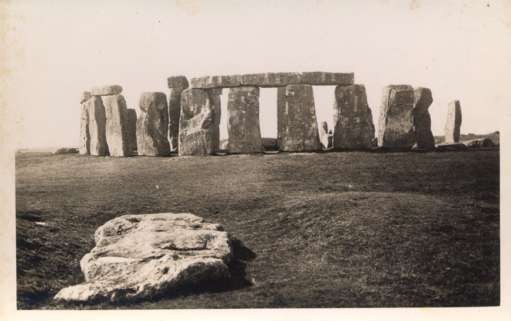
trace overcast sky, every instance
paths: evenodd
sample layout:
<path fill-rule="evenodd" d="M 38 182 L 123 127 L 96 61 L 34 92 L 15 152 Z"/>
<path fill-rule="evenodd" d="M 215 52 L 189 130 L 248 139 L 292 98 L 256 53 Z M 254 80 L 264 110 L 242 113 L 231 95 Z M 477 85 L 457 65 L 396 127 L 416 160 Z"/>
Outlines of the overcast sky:
<path fill-rule="evenodd" d="M 15 137 L 19 147 L 72 146 L 78 145 L 79 129 L 79 101 L 81 92 L 95 85 L 121 84 L 129 107 L 136 108 L 142 91 L 161 91 L 167 93 L 166 77 L 183 73 L 189 77 L 220 74 L 289 71 L 313 71 L 354 72 L 356 83 L 365 84 L 376 127 L 383 86 L 390 84 L 407 84 L 432 88 L 434 101 L 430 109 L 434 134 L 443 135 L 447 103 L 454 99 L 460 99 L 463 112 L 462 132 L 487 133 L 498 129 L 510 121 L 511 51 L 511 1 L 296 1 L 91 1 L 30 1 L 16 0 L 9 8 L 8 62 L 10 69 L 8 88 L 8 107 L 17 124 Z M 261 125 L 264 136 L 276 136 L 276 89 L 263 89 L 261 95 Z M 333 87 L 314 87 L 318 119 L 330 121 L 333 101 Z M 222 124 L 225 128 L 226 113 L 224 109 Z"/>

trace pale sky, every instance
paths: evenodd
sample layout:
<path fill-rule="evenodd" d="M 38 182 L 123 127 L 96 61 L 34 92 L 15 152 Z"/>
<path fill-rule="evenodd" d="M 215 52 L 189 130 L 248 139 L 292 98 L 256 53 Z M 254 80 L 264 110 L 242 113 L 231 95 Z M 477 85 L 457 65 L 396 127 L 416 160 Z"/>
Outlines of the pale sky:
<path fill-rule="evenodd" d="M 460 99 L 463 113 L 462 133 L 488 133 L 510 123 L 511 49 L 511 1 L 390 1 L 217 1 L 64 1 L 18 0 L 11 3 L 8 11 L 7 60 L 9 68 L 7 106 L 10 118 L 15 120 L 15 138 L 17 147 L 77 146 L 79 137 L 79 100 L 82 91 L 96 85 L 119 84 L 130 108 L 137 108 L 140 92 L 148 91 L 168 92 L 166 80 L 167 76 L 183 74 L 189 77 L 222 74 L 293 71 L 355 72 L 355 83 L 365 84 L 376 127 L 383 86 L 390 84 L 407 84 L 432 88 L 434 101 L 430 109 L 434 135 L 443 135 L 447 104 L 454 99 Z M 276 136 L 276 89 L 263 89 L 260 94 L 262 136 Z M 319 121 L 330 121 L 333 99 L 333 87 L 314 87 L 316 109 Z M 227 90 L 223 92 L 222 134 L 225 138 Z"/>

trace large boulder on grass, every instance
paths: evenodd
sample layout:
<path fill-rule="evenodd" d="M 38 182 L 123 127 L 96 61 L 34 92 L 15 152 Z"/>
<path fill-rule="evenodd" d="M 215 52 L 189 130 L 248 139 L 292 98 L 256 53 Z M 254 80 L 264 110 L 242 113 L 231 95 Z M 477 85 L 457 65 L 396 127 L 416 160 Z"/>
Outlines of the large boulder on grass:
<path fill-rule="evenodd" d="M 157 214 L 123 215 L 107 222 L 96 230 L 95 235 L 96 246 L 82 258 L 80 265 L 86 282 L 61 289 L 54 298 L 59 301 L 83 302 L 88 303 L 100 301 L 118 302 L 138 300 L 173 294 L 185 288 L 201 286 L 205 282 L 228 280 L 230 274 L 228 264 L 232 258 L 231 239 L 220 225 L 205 222 L 202 218 L 189 213 L 161 213 Z"/>

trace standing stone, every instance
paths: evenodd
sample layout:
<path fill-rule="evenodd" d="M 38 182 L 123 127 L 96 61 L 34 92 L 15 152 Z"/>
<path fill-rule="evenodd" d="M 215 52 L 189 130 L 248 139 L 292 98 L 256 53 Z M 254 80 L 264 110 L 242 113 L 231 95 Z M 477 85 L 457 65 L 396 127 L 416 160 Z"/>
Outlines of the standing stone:
<path fill-rule="evenodd" d="M 230 153 L 258 153 L 263 151 L 262 141 L 259 120 L 259 87 L 245 86 L 247 87 L 234 87 L 229 90 L 228 107 L 229 118 L 228 123 L 228 149 Z"/>
<path fill-rule="evenodd" d="M 294 152 L 315 151 L 321 150 L 318 127 L 316 117 L 312 85 L 289 85 L 285 87 L 279 87 L 278 92 L 278 135 L 279 149 L 282 151 Z"/>
<path fill-rule="evenodd" d="M 177 151 L 178 149 L 179 124 L 181 108 L 181 93 L 189 86 L 187 78 L 184 76 L 174 76 L 168 78 L 168 87 L 170 88 L 169 99 L 169 139 L 170 147 L 172 151 Z"/>
<path fill-rule="evenodd" d="M 90 144 L 89 121 L 89 112 L 88 107 L 87 100 L 91 98 L 90 93 L 84 92 L 82 96 L 81 103 L 80 131 L 79 154 L 84 155 L 90 155 Z"/>
<path fill-rule="evenodd" d="M 216 152 L 214 139 L 216 134 L 215 121 L 215 116 L 209 98 L 207 91 L 203 89 L 192 89 L 183 90 L 181 97 L 181 108 L 179 128 L 179 156 L 194 155 L 210 155 Z"/>
<path fill-rule="evenodd" d="M 413 145 L 415 140 L 413 121 L 414 95 L 414 91 L 412 87 L 408 85 L 389 85 L 384 88 L 383 93 L 382 105 L 380 111 L 378 137 L 378 146 L 385 148 L 410 149 Z"/>
<path fill-rule="evenodd" d="M 106 139 L 110 155 L 111 156 L 131 156 L 128 132 L 127 109 L 125 100 L 122 95 L 118 94 L 119 95 L 100 96 L 105 107 L 106 121 Z"/>
<path fill-rule="evenodd" d="M 373 123 L 371 110 L 368 106 L 365 85 L 351 85 L 349 86 L 336 86 L 335 91 L 334 118 L 334 131 L 333 144 L 335 149 L 370 149 L 374 138 L 375 130 Z"/>
<path fill-rule="evenodd" d="M 433 101 L 431 90 L 428 88 L 423 88 L 419 87 L 414 90 L 414 98 L 413 119 L 416 143 L 419 150 L 433 150 L 435 147 L 434 137 L 431 130 L 431 118 L 430 114 L 428 110 Z"/>
<path fill-rule="evenodd" d="M 214 150 L 217 151 L 220 149 L 220 133 L 221 111 L 221 100 L 222 88 L 216 88 L 212 89 L 208 89 L 207 91 L 210 102 L 211 107 L 213 111 L 213 124 L 214 132 L 213 138 Z"/>
<path fill-rule="evenodd" d="M 91 155 L 98 156 L 105 156 L 109 154 L 108 146 L 106 142 L 106 118 L 105 109 L 101 97 L 97 96 L 93 96 L 89 99 L 85 103 L 89 118 L 88 127 L 90 138 L 90 146 L 89 150 Z"/>
<path fill-rule="evenodd" d="M 168 139 L 168 109 L 166 95 L 160 92 L 145 92 L 140 95 L 139 106 L 140 113 L 137 120 L 137 147 L 138 155 L 155 156 L 166 156 L 170 154 L 170 147 Z"/>
<path fill-rule="evenodd" d="M 461 107 L 459 100 L 455 100 L 450 102 L 448 106 L 448 110 L 446 123 L 445 128 L 445 143 L 458 143 L 460 139 L 460 129 L 462 121 Z"/>
<path fill-rule="evenodd" d="M 132 155 L 134 155 L 137 150 L 137 134 L 136 136 L 137 128 L 137 114 L 135 109 L 127 109 L 128 139 L 129 144 L 130 148 L 129 149 Z"/>

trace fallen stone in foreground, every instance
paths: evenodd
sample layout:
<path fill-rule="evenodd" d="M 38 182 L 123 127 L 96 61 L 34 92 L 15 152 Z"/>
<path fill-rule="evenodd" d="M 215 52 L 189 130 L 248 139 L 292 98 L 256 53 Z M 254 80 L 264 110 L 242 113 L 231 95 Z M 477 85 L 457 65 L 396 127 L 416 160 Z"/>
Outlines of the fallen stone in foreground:
<path fill-rule="evenodd" d="M 80 265 L 85 277 L 84 283 L 64 288 L 58 292 L 54 299 L 59 301 L 82 302 L 88 303 L 101 301 L 122 302 L 146 299 L 165 294 L 172 294 L 186 287 L 197 286 L 204 282 L 224 280 L 230 277 L 228 264 L 232 258 L 230 238 L 220 225 L 205 222 L 202 218 L 189 213 L 161 213 L 157 214 L 124 215 L 109 221 L 95 231 L 95 247 L 81 259 Z"/>

